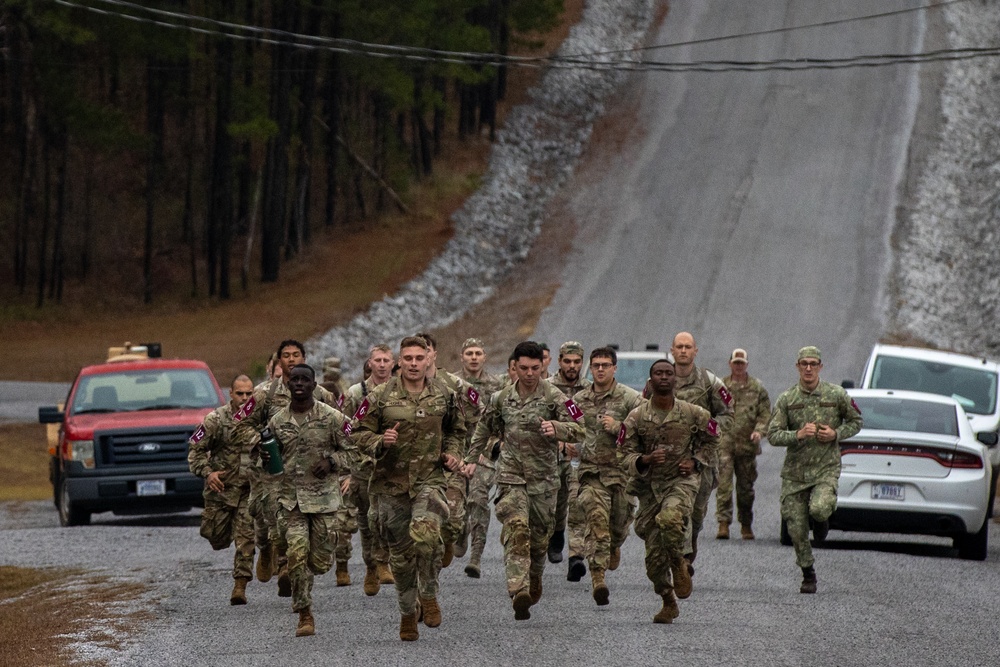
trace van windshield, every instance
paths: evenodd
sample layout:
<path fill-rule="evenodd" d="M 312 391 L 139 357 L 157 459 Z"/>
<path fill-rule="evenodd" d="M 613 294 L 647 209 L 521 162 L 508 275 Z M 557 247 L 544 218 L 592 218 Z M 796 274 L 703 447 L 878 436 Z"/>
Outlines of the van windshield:
<path fill-rule="evenodd" d="M 952 397 L 960 403 L 967 413 L 987 415 L 994 413 L 997 400 L 997 373 L 990 371 L 916 359 L 880 355 L 876 360 L 871 383 L 871 388 L 918 391 Z"/>

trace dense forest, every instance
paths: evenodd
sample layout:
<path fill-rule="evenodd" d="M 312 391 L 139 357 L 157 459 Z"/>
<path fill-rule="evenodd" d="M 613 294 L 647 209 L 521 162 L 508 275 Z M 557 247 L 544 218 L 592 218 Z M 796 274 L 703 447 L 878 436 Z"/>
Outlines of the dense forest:
<path fill-rule="evenodd" d="M 38 305 L 62 301 L 66 281 L 99 281 L 108 271 L 125 276 L 143 302 L 155 301 L 163 281 L 156 281 L 166 263 L 188 283 L 190 295 L 226 299 L 255 281 L 277 282 L 282 264 L 341 225 L 362 223 L 388 208 L 406 209 L 406 185 L 432 174 L 446 136 L 461 138 L 495 131 L 497 105 L 507 90 L 507 67 L 445 56 L 442 52 L 508 54 L 524 36 L 553 26 L 562 10 L 562 0 L 161 0 L 139 4 L 115 0 L 3 0 L 0 6 L 0 146 L 7 157 L 0 169 L 0 251 L 10 255 L 0 272 L 4 292 Z"/>

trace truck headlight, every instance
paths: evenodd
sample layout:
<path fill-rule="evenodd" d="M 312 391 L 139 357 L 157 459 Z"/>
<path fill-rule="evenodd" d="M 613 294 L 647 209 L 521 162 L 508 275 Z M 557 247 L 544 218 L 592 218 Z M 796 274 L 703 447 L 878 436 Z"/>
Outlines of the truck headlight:
<path fill-rule="evenodd" d="M 79 461 L 83 463 L 84 468 L 95 468 L 94 451 L 94 442 L 91 440 L 79 440 L 77 441 L 69 441 L 70 448 L 69 449 L 70 459 L 74 461 Z"/>

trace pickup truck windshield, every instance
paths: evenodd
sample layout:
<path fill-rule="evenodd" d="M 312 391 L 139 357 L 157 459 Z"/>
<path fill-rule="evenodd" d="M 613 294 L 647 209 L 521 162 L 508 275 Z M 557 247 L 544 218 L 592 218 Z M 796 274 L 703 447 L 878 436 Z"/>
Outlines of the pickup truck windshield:
<path fill-rule="evenodd" d="M 918 391 L 952 397 L 959 402 L 967 413 L 986 415 L 994 413 L 997 399 L 997 374 L 990 371 L 916 359 L 880 355 L 876 360 L 871 383 L 872 388 Z"/>
<path fill-rule="evenodd" d="M 216 407 L 221 403 L 208 372 L 200 369 L 157 369 L 148 371 L 138 370 L 106 373 L 82 377 L 72 399 L 71 414 L 126 412 L 149 410 Z"/>

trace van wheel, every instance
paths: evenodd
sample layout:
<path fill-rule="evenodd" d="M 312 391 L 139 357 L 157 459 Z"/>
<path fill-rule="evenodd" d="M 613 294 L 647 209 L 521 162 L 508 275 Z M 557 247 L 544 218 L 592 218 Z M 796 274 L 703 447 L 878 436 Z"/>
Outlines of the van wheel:
<path fill-rule="evenodd" d="M 781 545 L 786 546 L 792 546 L 792 540 L 788 531 L 787 523 L 785 519 L 781 519 L 780 528 L 780 536 L 779 540 Z"/>
<path fill-rule="evenodd" d="M 978 532 L 971 535 L 966 535 L 955 538 L 954 545 L 958 550 L 959 558 L 966 560 L 974 560 L 981 561 L 986 560 L 988 553 L 989 519 L 987 518 Z"/>
<path fill-rule="evenodd" d="M 65 479 L 61 481 L 60 488 L 59 517 L 61 526 L 67 526 L 90 525 L 91 513 L 75 507 L 69 494 L 68 484 Z"/>

